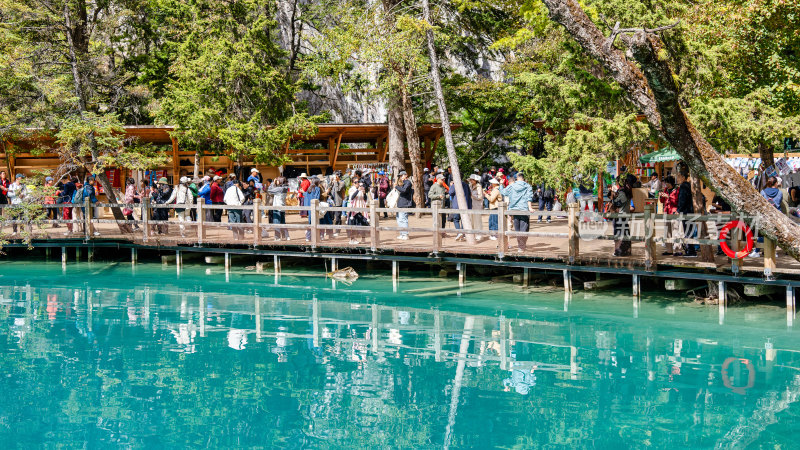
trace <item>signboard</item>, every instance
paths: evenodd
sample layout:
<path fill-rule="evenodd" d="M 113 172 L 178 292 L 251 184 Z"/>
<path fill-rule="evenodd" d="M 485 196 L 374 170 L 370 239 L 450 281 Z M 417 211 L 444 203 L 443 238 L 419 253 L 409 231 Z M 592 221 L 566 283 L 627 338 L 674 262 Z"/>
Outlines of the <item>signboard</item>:
<path fill-rule="evenodd" d="M 775 161 L 775 168 L 778 173 L 782 176 L 789 174 L 792 170 L 788 163 L 787 158 L 783 157 Z"/>

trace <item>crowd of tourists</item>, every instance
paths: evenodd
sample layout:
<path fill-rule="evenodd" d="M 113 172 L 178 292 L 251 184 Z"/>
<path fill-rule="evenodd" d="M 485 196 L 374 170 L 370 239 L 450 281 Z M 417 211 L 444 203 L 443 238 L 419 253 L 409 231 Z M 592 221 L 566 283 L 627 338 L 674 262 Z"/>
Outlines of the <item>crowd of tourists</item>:
<path fill-rule="evenodd" d="M 151 204 L 150 231 L 154 234 L 167 234 L 172 209 L 181 235 L 187 237 L 187 228 L 198 221 L 196 203 L 210 206 L 204 210 L 204 222 L 221 222 L 226 213 L 228 227 L 237 241 L 254 229 L 243 225 L 254 223 L 254 208 L 225 208 L 252 205 L 258 200 L 261 205 L 275 207 L 261 216 L 264 221 L 274 224 L 286 224 L 285 206 L 303 206 L 299 214 L 311 223 L 310 207 L 316 203 L 321 207 L 318 224 L 332 226 L 318 231 L 318 240 L 337 238 L 340 233 L 336 226 L 347 225 L 346 234 L 351 244 L 363 243 L 369 234 L 371 201 L 377 199 L 379 208 L 430 208 L 436 203 L 440 209 L 473 210 L 466 218 L 458 213 L 440 214 L 441 237 L 448 238 L 448 222 L 454 232 L 456 241 L 467 240 L 466 226 L 475 231 L 483 231 L 483 212 L 488 209 L 488 231 L 499 231 L 499 215 L 491 213 L 503 202 L 510 218 L 506 229 L 522 234 L 530 230 L 531 211 L 542 211 L 536 222 L 552 222 L 547 212 L 561 209 L 561 196 L 568 203 L 579 203 L 583 209 L 592 210 L 594 192 L 582 185 L 565 194 L 543 184 L 533 185 L 526 181 L 524 174 L 515 170 L 494 167 L 475 171 L 462 181 L 465 204 L 460 204 L 452 171 L 434 166 L 423 170 L 424 205 L 416 205 L 412 183 L 407 172 L 401 171 L 393 178 L 383 170 L 354 169 L 323 175 L 300 174 L 290 193 L 290 182 L 282 176 L 272 179 L 264 179 L 257 168 L 252 168 L 247 176 L 209 171 L 204 177 L 181 176 L 174 186 L 165 178 L 138 181 L 128 177 L 120 199 L 125 205 L 121 211 L 131 229 L 138 230 L 143 218 L 134 216 L 142 211 L 136 204 L 147 201 Z M 656 173 L 644 185 L 632 174 L 621 175 L 611 186 L 606 213 L 630 213 L 633 202 L 633 188 L 646 188 L 650 197 L 662 203 L 664 213 L 689 215 L 706 211 L 705 197 L 696 205 L 688 172 L 679 167 L 675 176 L 660 177 Z M 46 178 L 37 198 L 46 204 L 58 206 L 46 209 L 47 219 L 61 219 L 66 227 L 64 234 L 87 233 L 85 226 L 93 227 L 92 222 L 84 222 L 86 203 L 97 204 L 98 185 L 94 177 L 66 176 L 56 182 L 51 176 Z M 0 204 L 20 204 L 37 189 L 27 183 L 24 174 L 16 174 L 12 182 L 3 170 L 0 174 Z M 800 201 L 800 188 L 782 189 L 780 179 L 770 177 L 761 195 L 777 208 L 788 214 Z M 631 254 L 630 220 L 623 216 L 612 219 L 615 241 L 614 256 L 627 256 Z M 688 218 L 665 221 L 664 235 L 668 238 L 697 238 L 699 223 Z M 690 257 L 697 256 L 697 245 L 666 243 L 663 254 Z M 397 240 L 409 240 L 409 212 L 399 211 L 394 214 L 398 229 Z M 729 214 L 732 208 L 720 197 L 714 196 L 708 209 L 710 213 Z M 272 227 L 275 241 L 289 240 L 288 228 Z M 516 240 L 518 252 L 527 250 L 527 236 L 518 234 Z M 478 242 L 486 234 L 490 240 L 498 240 L 494 233 L 473 234 Z M 312 237 L 310 228 L 304 237 L 310 242 Z M 347 211 L 331 211 L 327 208 L 347 208 Z M 269 231 L 264 230 L 261 237 L 268 238 Z M 100 234 L 90 227 L 88 233 Z"/>

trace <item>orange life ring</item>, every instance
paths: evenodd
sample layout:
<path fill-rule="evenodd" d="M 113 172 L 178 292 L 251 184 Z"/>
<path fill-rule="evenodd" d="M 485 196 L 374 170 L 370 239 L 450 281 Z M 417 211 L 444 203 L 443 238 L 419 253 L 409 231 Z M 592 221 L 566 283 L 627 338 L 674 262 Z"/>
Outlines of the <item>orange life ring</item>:
<path fill-rule="evenodd" d="M 748 255 L 752 251 L 754 244 L 752 231 L 743 221 L 737 220 L 729 222 L 720 229 L 719 237 L 721 250 L 729 257 L 735 259 L 741 259 Z M 733 252 L 728 245 L 726 241 L 728 236 L 728 232 L 735 228 L 740 229 L 744 232 L 746 239 L 746 244 L 745 249 L 737 252 Z"/>
<path fill-rule="evenodd" d="M 725 387 L 730 389 L 735 393 L 743 395 L 747 389 L 749 389 L 753 387 L 755 383 L 755 378 L 756 374 L 754 366 L 750 360 L 743 358 L 729 357 L 724 362 L 722 366 L 722 373 L 723 383 Z M 745 364 L 748 370 L 748 382 L 746 386 L 733 386 L 733 385 L 728 374 L 728 366 L 735 361 L 739 361 Z"/>

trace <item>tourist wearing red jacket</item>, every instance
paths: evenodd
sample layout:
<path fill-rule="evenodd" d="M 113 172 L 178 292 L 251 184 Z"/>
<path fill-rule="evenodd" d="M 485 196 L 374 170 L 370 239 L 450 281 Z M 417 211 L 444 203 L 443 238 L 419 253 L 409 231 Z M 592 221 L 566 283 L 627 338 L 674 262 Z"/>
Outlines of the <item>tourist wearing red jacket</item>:
<path fill-rule="evenodd" d="M 219 185 L 221 178 L 220 176 L 215 176 L 211 185 L 210 192 L 210 198 L 213 205 L 220 205 L 224 204 L 224 193 L 222 189 Z M 222 209 L 214 209 L 212 214 L 213 222 L 221 222 Z"/>
<path fill-rule="evenodd" d="M 664 189 L 659 195 L 659 201 L 664 204 L 663 210 L 665 214 L 676 214 L 680 188 L 675 187 L 675 179 L 671 176 L 667 176 L 664 181 Z M 664 237 L 669 239 L 674 237 L 674 229 L 676 228 L 673 224 L 673 220 L 665 220 Z M 673 255 L 674 251 L 672 243 L 664 243 L 665 251 L 661 254 L 666 255 Z"/>

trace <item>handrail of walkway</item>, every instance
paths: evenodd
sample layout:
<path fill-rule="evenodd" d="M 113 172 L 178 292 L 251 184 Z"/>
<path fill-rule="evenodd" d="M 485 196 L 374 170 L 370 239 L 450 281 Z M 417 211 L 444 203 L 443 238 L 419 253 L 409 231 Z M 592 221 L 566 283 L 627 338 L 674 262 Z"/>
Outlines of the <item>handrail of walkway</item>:
<path fill-rule="evenodd" d="M 258 197 L 251 205 L 152 204 L 148 197 L 140 203 L 91 203 L 88 198 L 80 207 L 69 203 L 39 205 L 45 212 L 45 218 L 32 219 L 28 210 L 20 205 L 0 205 L 0 236 L 8 240 L 16 236 L 6 234 L 5 226 L 44 230 L 44 226 L 68 226 L 68 236 L 90 240 L 97 237 L 96 224 L 114 224 L 120 228 L 114 237 L 141 242 L 189 239 L 192 244 L 218 244 L 243 243 L 256 246 L 265 244 L 271 231 L 288 241 L 289 231 L 306 231 L 306 243 L 314 249 L 337 232 L 347 232 L 352 242 L 344 247 L 366 247 L 373 251 L 392 249 L 400 245 L 394 242 L 387 244 L 381 241 L 381 232 L 422 233 L 430 235 L 430 252 L 470 253 L 470 244 L 444 245 L 448 230 L 443 226 L 445 219 L 465 226 L 466 216 L 479 226 L 454 231 L 462 236 L 487 237 L 497 241 L 496 256 L 501 259 L 510 253 L 510 239 L 516 238 L 519 248 L 524 249 L 527 238 L 567 239 L 567 257 L 572 265 L 580 255 L 581 241 L 596 240 L 626 241 L 644 244 L 644 257 L 639 261 L 648 270 L 656 270 L 658 262 L 656 244 L 689 245 L 719 245 L 718 229 L 732 219 L 752 223 L 748 218 L 727 214 L 655 214 L 655 204 L 649 202 L 641 213 L 594 213 L 580 210 L 577 204 L 568 205 L 566 211 L 538 211 L 512 210 L 501 201 L 495 209 L 458 209 L 442 208 L 439 202 L 433 202 L 431 208 L 397 208 L 379 207 L 377 200 L 372 200 L 366 207 L 330 206 L 315 199 L 307 206 L 285 206 L 262 205 Z M 381 215 L 431 215 L 430 226 L 387 225 Z M 764 250 L 764 274 L 770 276 L 776 267 L 775 242 L 765 236 L 762 244 L 755 244 Z M 566 222 L 567 232 L 553 232 L 528 229 L 533 217 Z M 742 248 L 743 233 L 733 230 L 731 247 L 735 252 Z M 744 259 L 729 259 L 730 270 L 737 274 L 742 268 Z M 97 217 L 96 208 L 110 208 L 114 213 L 110 219 Z M 286 214 L 300 214 L 304 223 L 286 223 Z M 122 208 L 137 212 L 139 219 L 121 216 Z M 170 235 L 169 228 L 177 225 L 181 235 Z M 222 212 L 228 212 L 228 222 L 221 222 Z M 488 215 L 489 229 L 482 229 Z M 656 236 L 658 228 L 664 230 L 661 236 Z M 219 235 L 229 231 L 233 237 Z"/>

